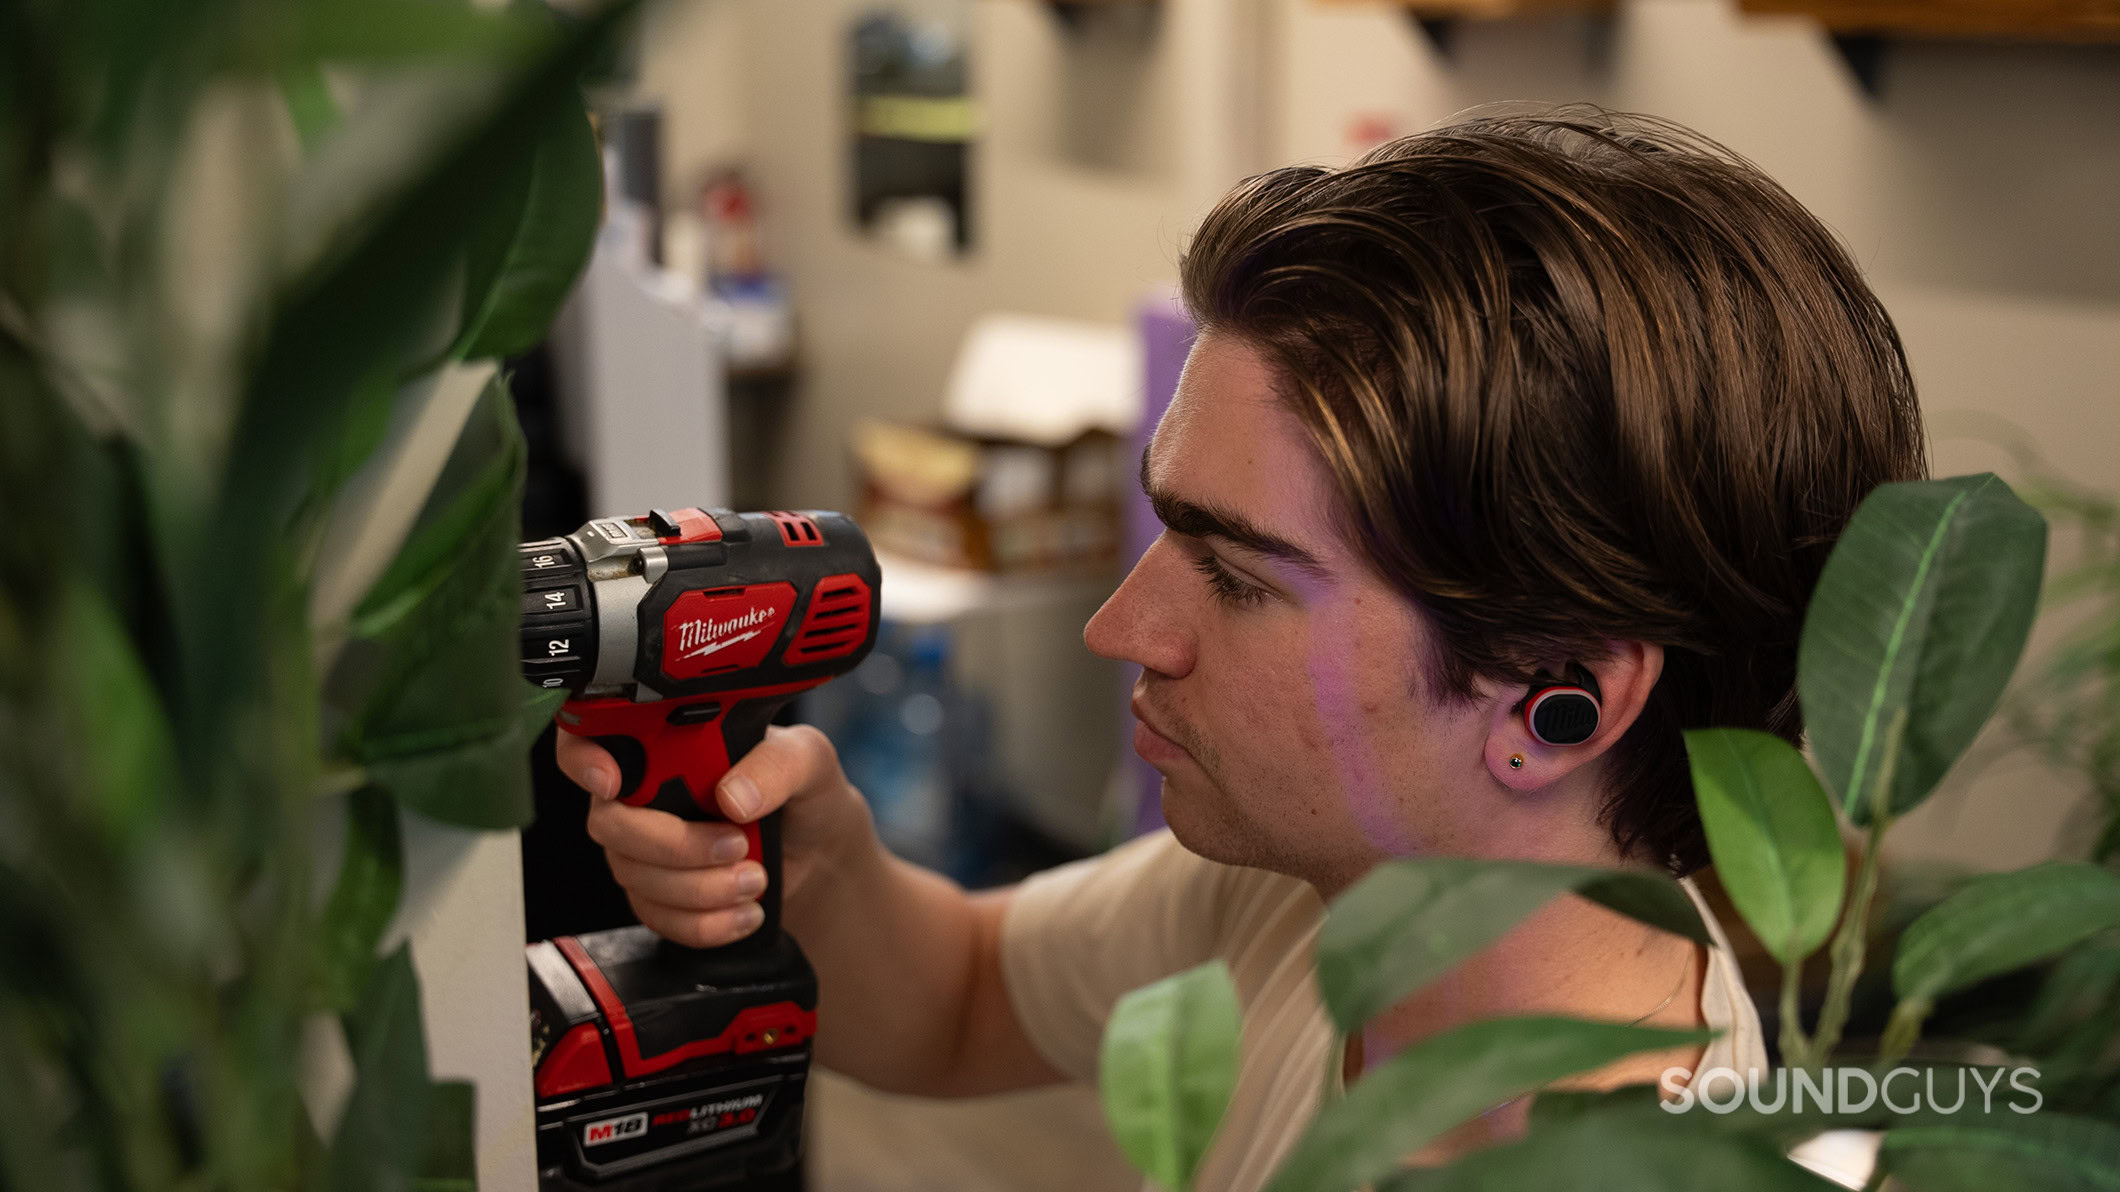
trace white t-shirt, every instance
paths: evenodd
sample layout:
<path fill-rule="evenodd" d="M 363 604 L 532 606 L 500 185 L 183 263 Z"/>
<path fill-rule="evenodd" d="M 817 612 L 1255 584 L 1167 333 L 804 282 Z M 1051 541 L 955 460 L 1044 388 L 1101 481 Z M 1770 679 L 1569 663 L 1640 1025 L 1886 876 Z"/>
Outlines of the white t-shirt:
<path fill-rule="evenodd" d="M 1325 908 L 1309 884 L 1281 875 L 1209 861 L 1188 851 L 1166 830 L 1130 842 L 1108 853 L 1033 876 L 1019 887 L 1001 926 L 1000 960 L 1011 1002 L 1031 1041 L 1054 1067 L 1074 1081 L 1095 1083 L 1104 1024 L 1117 1000 L 1131 990 L 1218 957 L 1228 963 L 1244 1014 L 1239 1075 L 1226 1116 L 1195 1177 L 1195 1192 L 1254 1192 L 1266 1182 L 1314 1117 L 1328 1073 L 1337 1090 L 1343 1072 L 1335 1032 L 1313 984 L 1314 942 Z M 1683 882 L 1714 939 L 1699 1007 L 1706 1025 L 1722 1033 L 1707 1046 L 1699 1068 L 1766 1069 L 1761 1026 L 1724 933 L 1690 881 Z"/>

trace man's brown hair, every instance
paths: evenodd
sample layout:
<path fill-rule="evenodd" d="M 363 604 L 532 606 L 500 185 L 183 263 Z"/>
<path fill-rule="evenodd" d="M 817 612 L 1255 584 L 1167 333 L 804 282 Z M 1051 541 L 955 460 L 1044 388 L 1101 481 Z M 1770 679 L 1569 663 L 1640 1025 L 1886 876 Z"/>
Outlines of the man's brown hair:
<path fill-rule="evenodd" d="M 1345 168 L 1290 167 L 1246 180 L 1209 214 L 1182 260 L 1183 294 L 1201 326 L 1251 343 L 1277 367 L 1283 395 L 1334 477 L 1345 537 L 1376 571 L 1425 611 L 1439 639 L 1429 676 L 1435 696 L 1469 699 L 1477 676 L 1523 684 L 1545 659 L 1602 657 L 1613 639 L 1661 644 L 1665 668 L 1640 717 L 1610 753 L 1604 814 L 1620 850 L 1688 873 L 1708 863 L 1680 730 L 1703 726 L 1754 726 L 1795 742 L 1803 731 L 1794 680 L 1801 616 L 1829 549 L 1860 501 L 1878 484 L 1925 475 L 1923 435 L 1910 373 L 1895 329 L 1843 247 L 1778 184 L 1725 148 L 1666 121 L 1567 107 L 1546 113 L 1481 116 L 1382 145 Z"/>

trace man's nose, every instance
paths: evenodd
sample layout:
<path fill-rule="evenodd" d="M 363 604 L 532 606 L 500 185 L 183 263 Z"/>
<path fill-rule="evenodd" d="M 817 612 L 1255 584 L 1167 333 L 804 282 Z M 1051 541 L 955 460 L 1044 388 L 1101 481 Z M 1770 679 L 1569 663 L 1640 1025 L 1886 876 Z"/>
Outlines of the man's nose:
<path fill-rule="evenodd" d="M 1196 656 L 1195 641 L 1186 618 L 1189 604 L 1182 586 L 1186 577 L 1184 564 L 1166 532 L 1151 544 L 1120 586 L 1091 619 L 1083 632 L 1086 646 L 1095 654 L 1109 659 L 1132 662 L 1168 677 L 1181 677 L 1192 669 Z"/>

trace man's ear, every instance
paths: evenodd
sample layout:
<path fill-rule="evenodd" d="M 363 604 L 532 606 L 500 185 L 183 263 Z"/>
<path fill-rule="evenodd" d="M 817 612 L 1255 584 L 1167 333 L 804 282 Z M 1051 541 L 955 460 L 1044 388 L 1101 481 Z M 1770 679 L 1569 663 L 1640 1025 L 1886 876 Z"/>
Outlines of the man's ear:
<path fill-rule="evenodd" d="M 1545 744 L 1532 734 L 1524 718 L 1523 701 L 1533 690 L 1526 684 L 1503 690 L 1492 715 L 1484 757 L 1489 771 L 1504 786 L 1525 792 L 1548 786 L 1605 754 L 1637 720 L 1661 674 L 1664 655 L 1661 645 L 1637 641 L 1611 641 L 1605 658 L 1579 661 L 1594 677 L 1601 697 L 1598 724 L 1591 736 L 1578 744 L 1559 746 Z M 1567 660 L 1547 672 L 1561 675 Z"/>

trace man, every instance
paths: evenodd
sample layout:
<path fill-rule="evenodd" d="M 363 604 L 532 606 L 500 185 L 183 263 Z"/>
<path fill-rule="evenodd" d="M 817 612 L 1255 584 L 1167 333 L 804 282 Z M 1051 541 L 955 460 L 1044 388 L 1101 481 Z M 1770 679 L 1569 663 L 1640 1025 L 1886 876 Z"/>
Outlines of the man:
<path fill-rule="evenodd" d="M 717 792 L 733 819 L 786 807 L 785 917 L 821 976 L 819 1061 L 882 1089 L 949 1097 L 1093 1078 L 1102 1022 L 1123 992 L 1216 956 L 1228 959 L 1247 1012 L 1240 1084 L 1197 1187 L 1258 1188 L 1315 1113 L 1326 1071 L 1345 1083 L 1408 1043 L 1480 1018 L 1537 1012 L 1723 1031 L 1710 1049 L 1634 1057 L 1578 1081 L 1589 1088 L 1652 1081 L 1670 1064 L 1763 1065 L 1758 1021 L 1722 945 L 1708 951 L 1568 896 L 1345 1041 L 1334 1037 L 1310 982 L 1311 945 L 1324 904 L 1385 858 L 1441 854 L 1697 871 L 1707 860 L 1680 735 L 1687 726 L 1741 725 L 1799 737 L 1794 664 L 1803 608 L 1832 542 L 1870 488 L 1924 474 L 1920 420 L 1897 334 L 1842 248 L 1778 186 L 1723 150 L 1666 123 L 1572 110 L 1473 119 L 1381 147 L 1346 169 L 1287 168 L 1244 182 L 1209 215 L 1183 258 L 1184 297 L 1203 330 L 1143 463 L 1142 480 L 1166 529 L 1086 629 L 1092 651 L 1138 663 L 1135 748 L 1161 771 L 1167 831 L 1003 890 L 973 895 L 884 853 L 824 738 L 809 729 L 775 731 Z M 688 944 L 718 944 L 753 929 L 760 876 L 727 826 L 690 824 L 610 802 L 611 769 L 594 745 L 566 739 L 561 761 L 598 799 L 589 824 L 645 924 Z M 1578 744 L 1548 744 L 1521 710 L 1534 688 L 1580 667 L 1602 700 L 1594 731 Z M 1415 1159 L 1436 1162 L 1521 1128 L 1524 1104 L 1470 1122 Z"/>

